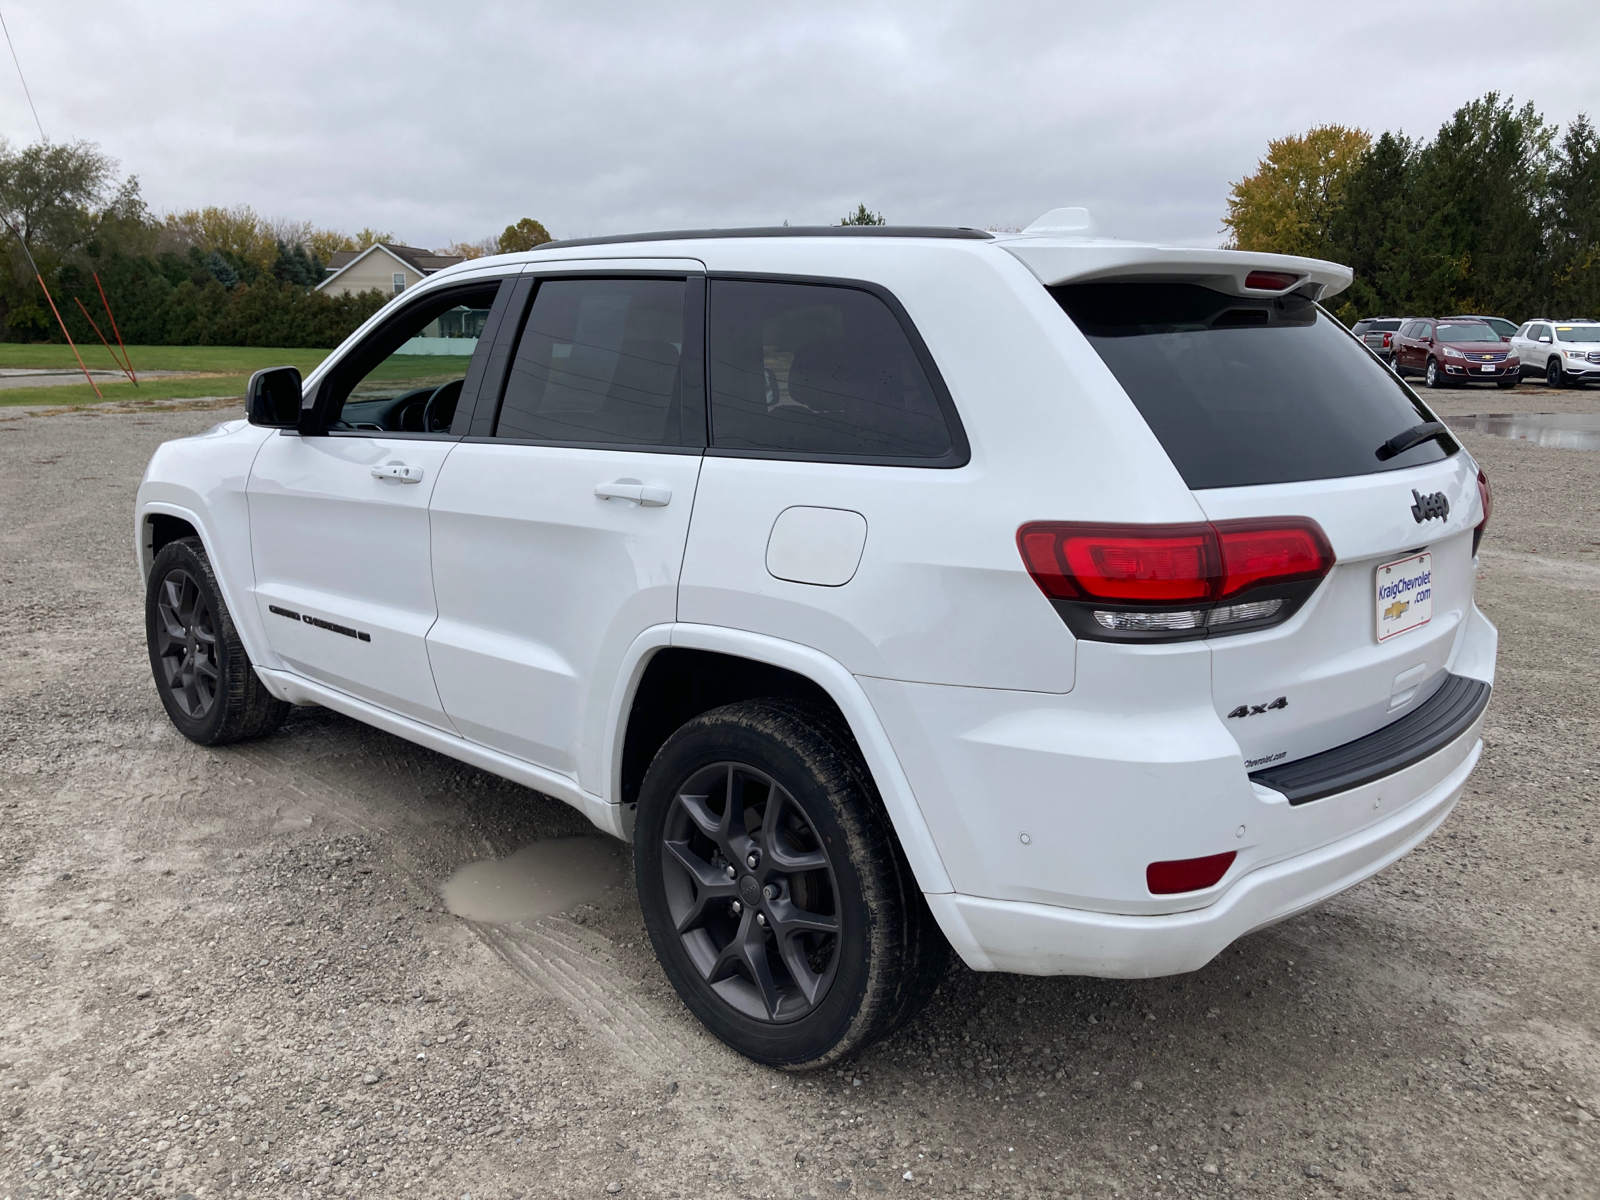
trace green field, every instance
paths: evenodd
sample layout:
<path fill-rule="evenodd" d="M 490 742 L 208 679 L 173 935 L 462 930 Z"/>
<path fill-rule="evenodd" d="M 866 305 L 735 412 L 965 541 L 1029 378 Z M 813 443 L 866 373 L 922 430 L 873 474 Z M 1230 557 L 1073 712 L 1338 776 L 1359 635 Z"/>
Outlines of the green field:
<path fill-rule="evenodd" d="M 129 346 L 128 351 L 135 373 L 145 370 L 186 371 L 248 374 L 265 366 L 293 364 L 307 374 L 329 354 L 329 350 L 212 346 Z M 63 344 L 38 344 L 0 343 L 0 368 L 76 368 L 78 364 L 71 348 Z M 104 346 L 96 344 L 78 347 L 86 365 L 93 370 L 115 369 Z"/>
<path fill-rule="evenodd" d="M 129 346 L 128 353 L 135 371 L 176 371 L 200 373 L 184 377 L 141 377 L 140 384 L 97 382 L 104 401 L 180 399 L 236 395 L 242 397 L 250 373 L 267 366 L 295 365 L 306 375 L 328 355 L 329 350 L 210 346 Z M 72 385 L 0 389 L 0 406 L 36 405 L 59 406 L 97 403 L 97 398 L 88 382 Z M 0 343 L 0 368 L 76 369 L 78 365 L 70 346 Z M 95 371 L 114 369 L 106 349 L 99 345 L 79 348 L 85 364 Z"/>

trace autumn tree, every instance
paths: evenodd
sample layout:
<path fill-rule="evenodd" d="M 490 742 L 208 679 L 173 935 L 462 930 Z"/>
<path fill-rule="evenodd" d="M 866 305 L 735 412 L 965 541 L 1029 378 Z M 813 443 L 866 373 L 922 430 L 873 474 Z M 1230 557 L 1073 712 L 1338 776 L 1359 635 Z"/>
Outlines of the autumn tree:
<path fill-rule="evenodd" d="M 1239 249 L 1324 257 L 1328 249 L 1328 226 L 1339 207 L 1350 172 L 1372 141 L 1366 131 L 1328 124 L 1271 142 L 1255 173 L 1232 185 L 1224 225 L 1230 234 L 1230 246 Z"/>
<path fill-rule="evenodd" d="M 553 240 L 552 236 L 540 222 L 529 217 L 524 217 L 512 225 L 508 225 L 495 242 L 498 253 L 510 253 L 527 251 Z"/>

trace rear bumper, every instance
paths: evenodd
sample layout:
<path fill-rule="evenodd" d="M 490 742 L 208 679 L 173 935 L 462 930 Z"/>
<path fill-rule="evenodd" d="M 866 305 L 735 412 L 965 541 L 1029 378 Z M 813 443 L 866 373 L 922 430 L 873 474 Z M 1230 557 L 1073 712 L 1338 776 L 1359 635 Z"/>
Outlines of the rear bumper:
<path fill-rule="evenodd" d="M 1121 978 L 1154 977 L 1197 970 L 1241 936 L 1294 915 L 1340 893 L 1404 856 L 1433 832 L 1454 807 L 1481 754 L 1481 714 L 1468 731 L 1433 756 L 1389 778 L 1345 794 L 1337 799 L 1383 803 L 1383 793 L 1406 795 L 1407 782 L 1436 776 L 1441 763 L 1456 760 L 1447 773 L 1390 817 L 1309 852 L 1266 865 L 1239 877 L 1208 907 L 1180 913 L 1140 916 L 1084 911 L 1042 904 L 997 900 L 953 893 L 926 897 L 956 952 L 974 969 L 1037 975 L 1063 974 Z"/>

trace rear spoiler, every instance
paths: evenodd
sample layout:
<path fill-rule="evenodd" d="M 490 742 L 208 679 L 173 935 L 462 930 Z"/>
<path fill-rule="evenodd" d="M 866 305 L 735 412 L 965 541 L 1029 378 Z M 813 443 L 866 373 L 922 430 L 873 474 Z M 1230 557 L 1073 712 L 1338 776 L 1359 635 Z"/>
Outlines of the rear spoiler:
<path fill-rule="evenodd" d="M 1352 269 L 1335 263 L 1297 256 L 1212 249 L 1166 247 L 1093 238 L 1001 237 L 995 243 L 1016 257 L 1046 286 L 1108 280 L 1197 283 L 1231 295 L 1262 297 L 1298 293 L 1319 301 L 1346 289 L 1354 279 Z M 1246 281 L 1253 272 L 1292 277 L 1285 287 L 1248 287 Z"/>

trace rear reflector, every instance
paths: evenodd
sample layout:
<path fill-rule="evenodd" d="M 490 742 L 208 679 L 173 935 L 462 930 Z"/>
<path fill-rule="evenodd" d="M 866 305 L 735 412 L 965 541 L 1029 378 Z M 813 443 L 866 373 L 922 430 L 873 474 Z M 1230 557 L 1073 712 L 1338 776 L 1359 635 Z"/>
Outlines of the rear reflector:
<path fill-rule="evenodd" d="M 1196 858 L 1152 863 L 1147 868 L 1147 887 L 1152 894 L 1165 895 L 1203 890 L 1212 886 L 1222 879 L 1236 858 L 1238 852 L 1229 852 Z"/>
<path fill-rule="evenodd" d="M 1485 474 L 1480 467 L 1477 477 L 1477 481 L 1482 510 L 1482 516 L 1474 531 L 1472 553 L 1476 556 L 1492 512 L 1492 490 Z"/>
<path fill-rule="evenodd" d="M 1248 273 L 1245 280 L 1245 288 L 1259 290 L 1282 291 L 1292 286 L 1302 277 L 1298 274 L 1257 270 Z"/>

